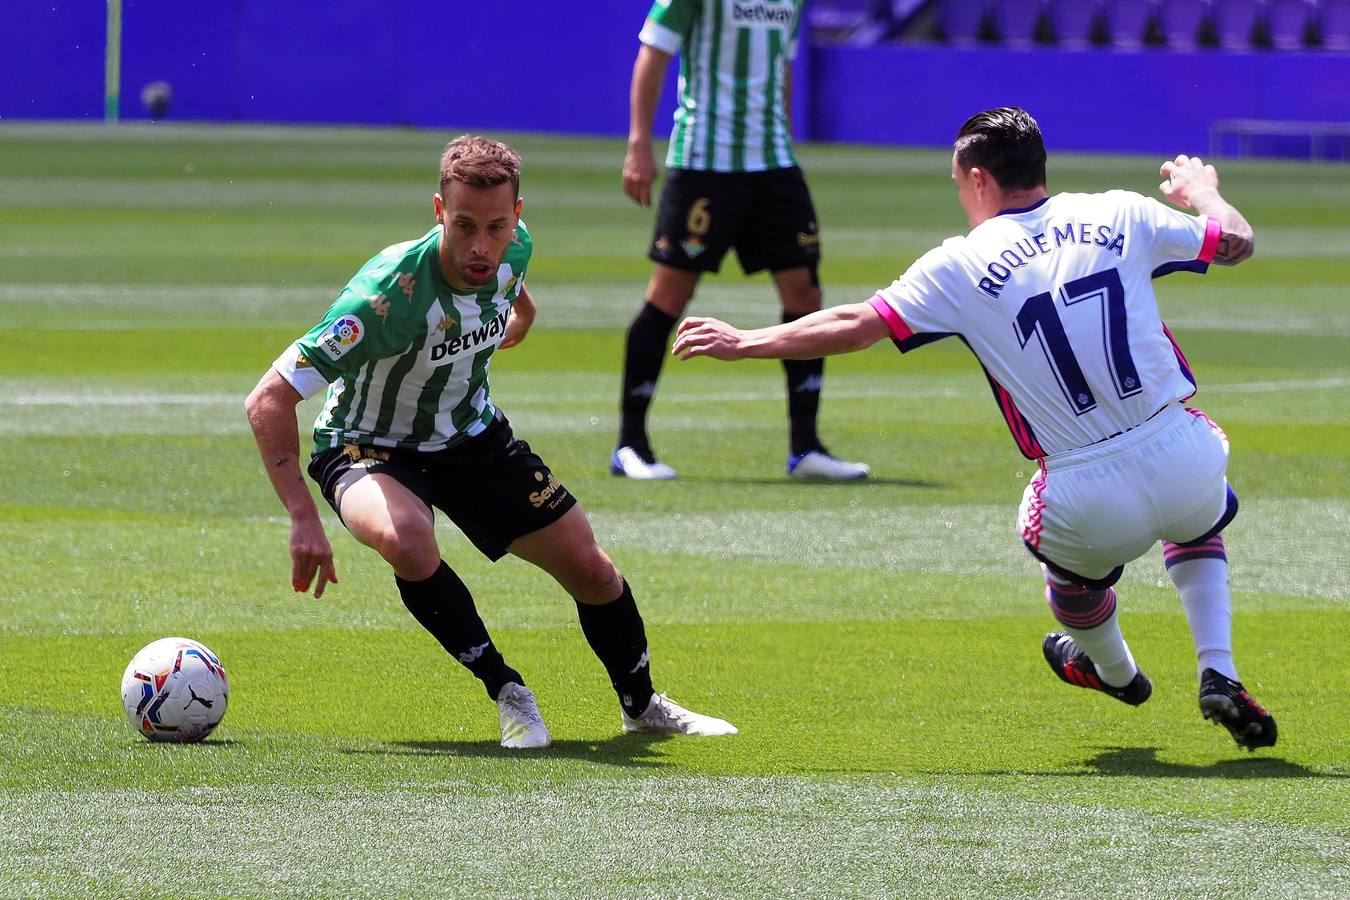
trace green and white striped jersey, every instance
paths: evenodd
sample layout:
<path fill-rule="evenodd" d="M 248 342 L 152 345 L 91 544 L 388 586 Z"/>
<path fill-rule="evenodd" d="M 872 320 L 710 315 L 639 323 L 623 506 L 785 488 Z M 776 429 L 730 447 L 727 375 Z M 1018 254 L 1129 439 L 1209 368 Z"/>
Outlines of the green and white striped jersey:
<path fill-rule="evenodd" d="M 488 367 L 492 354 L 504 338 L 510 306 L 521 289 L 532 250 L 530 235 L 521 222 L 494 279 L 477 292 L 459 293 L 444 280 L 439 264 L 440 227 L 435 227 L 421 238 L 389 246 L 359 269 L 321 321 L 274 362 L 273 367 L 305 398 L 327 387 L 327 402 L 314 424 L 316 450 L 353 444 L 435 451 L 451 446 L 483 431 L 497 414 L 489 396 Z"/>
<path fill-rule="evenodd" d="M 656 0 L 639 36 L 642 43 L 669 54 L 680 53 L 679 102 L 666 163 L 668 168 L 726 172 L 759 171 L 796 165 L 788 124 L 784 87 L 788 61 L 795 59 L 803 0 Z"/>

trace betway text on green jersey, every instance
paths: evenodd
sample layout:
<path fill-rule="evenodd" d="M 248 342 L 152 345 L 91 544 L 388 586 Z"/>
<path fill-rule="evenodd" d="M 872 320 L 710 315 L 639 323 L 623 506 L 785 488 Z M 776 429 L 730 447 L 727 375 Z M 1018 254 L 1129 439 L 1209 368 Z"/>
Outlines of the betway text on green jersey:
<path fill-rule="evenodd" d="M 791 145 L 785 94 L 788 63 L 795 58 L 803 0 L 656 0 L 639 36 L 644 44 L 680 57 L 679 102 L 666 163 L 671 168 L 726 172 L 757 171 L 796 165 Z"/>
<path fill-rule="evenodd" d="M 434 451 L 451 446 L 483 431 L 497 414 L 489 395 L 488 364 L 505 334 L 510 307 L 522 286 L 533 246 L 522 221 L 493 280 L 475 292 L 457 291 L 447 283 L 439 267 L 440 227 L 434 228 L 421 238 L 387 247 L 363 266 L 345 288 L 319 324 L 289 347 L 272 365 L 305 398 L 327 388 L 327 401 L 315 422 L 314 437 L 317 450 L 355 444 Z"/>

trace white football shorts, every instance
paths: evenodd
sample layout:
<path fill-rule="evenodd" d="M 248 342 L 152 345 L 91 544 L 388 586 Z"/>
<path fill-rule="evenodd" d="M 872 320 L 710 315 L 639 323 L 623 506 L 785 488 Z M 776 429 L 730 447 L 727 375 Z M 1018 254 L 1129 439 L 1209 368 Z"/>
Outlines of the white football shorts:
<path fill-rule="evenodd" d="M 1221 428 L 1202 412 L 1172 403 L 1137 427 L 1102 442 L 1045 458 L 1025 491 L 1018 515 L 1018 530 L 1029 551 L 1052 568 L 1092 588 L 1106 587 L 1118 580 L 1123 565 L 1145 554 L 1159 539 L 1183 544 L 1213 535 L 1215 528 L 1225 526 L 1237 509 L 1226 479 L 1228 440 Z"/>

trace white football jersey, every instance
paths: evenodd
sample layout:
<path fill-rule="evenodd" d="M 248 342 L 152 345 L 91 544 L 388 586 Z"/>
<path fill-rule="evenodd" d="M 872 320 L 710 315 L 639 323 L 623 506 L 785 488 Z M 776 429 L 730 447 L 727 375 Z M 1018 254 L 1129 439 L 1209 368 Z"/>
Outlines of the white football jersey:
<path fill-rule="evenodd" d="M 945 336 L 961 336 L 983 365 L 1000 408 L 1021 451 L 1035 459 L 1095 444 L 1139 425 L 1169 403 L 1191 396 L 1196 384 L 1183 355 L 1159 317 L 1152 285 L 1154 275 L 1181 268 L 1203 269 L 1216 252 L 1221 230 L 1218 219 L 1185 214 L 1137 193 L 1117 190 L 1099 194 L 1057 194 L 1025 209 L 1005 211 L 924 255 L 900 278 L 871 299 L 902 351 Z"/>

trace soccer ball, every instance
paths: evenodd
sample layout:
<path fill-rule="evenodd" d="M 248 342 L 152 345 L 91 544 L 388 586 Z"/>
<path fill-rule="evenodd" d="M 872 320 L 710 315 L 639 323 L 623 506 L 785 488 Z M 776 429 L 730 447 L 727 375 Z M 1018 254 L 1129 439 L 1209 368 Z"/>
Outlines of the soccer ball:
<path fill-rule="evenodd" d="M 121 688 L 123 704 L 132 725 L 151 741 L 178 742 L 194 742 L 203 739 L 219 724 L 225 713 L 228 701 L 228 678 L 216 655 L 201 643 L 181 637 L 168 637 L 150 643 L 135 655 L 124 672 Z"/>

